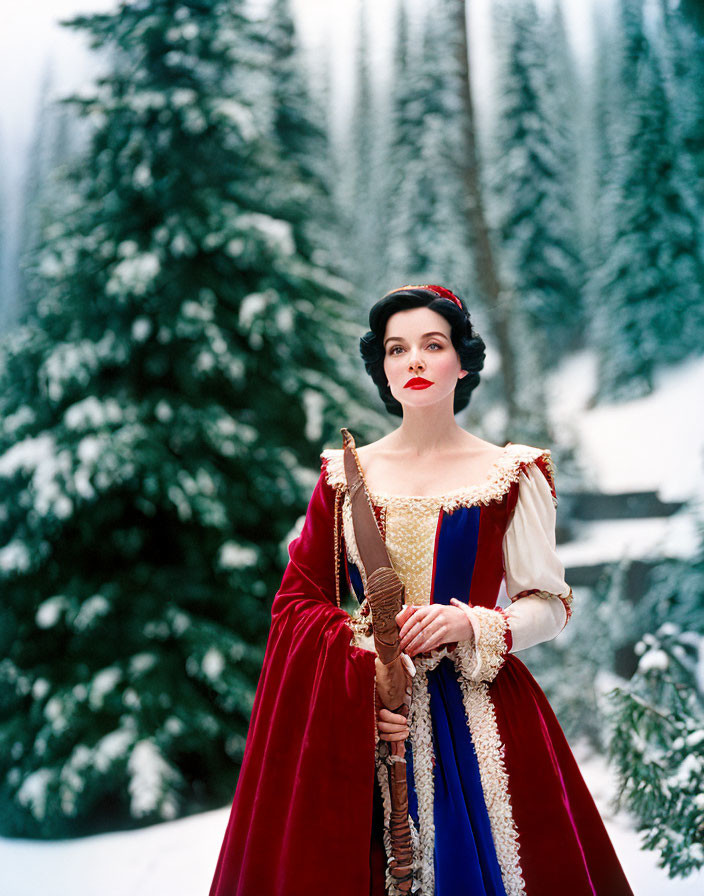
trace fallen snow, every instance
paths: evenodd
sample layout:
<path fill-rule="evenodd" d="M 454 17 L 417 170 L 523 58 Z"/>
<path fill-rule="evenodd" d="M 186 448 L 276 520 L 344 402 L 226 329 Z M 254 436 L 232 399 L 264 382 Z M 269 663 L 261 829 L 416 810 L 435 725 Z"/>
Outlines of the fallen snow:
<path fill-rule="evenodd" d="M 593 486 L 606 493 L 653 490 L 665 501 L 683 500 L 695 496 L 704 497 L 704 415 L 699 411 L 704 390 L 704 358 L 696 358 L 663 370 L 656 378 L 656 388 L 652 395 L 630 401 L 599 405 L 590 409 L 596 380 L 596 360 L 590 352 L 580 352 L 569 357 L 548 383 L 551 421 L 561 440 L 573 443 L 583 467 Z"/>
<path fill-rule="evenodd" d="M 157 810 L 163 819 L 174 819 L 178 812 L 177 802 L 173 793 L 173 784 L 180 782 L 180 776 L 176 771 L 165 759 L 155 743 L 152 739 L 144 739 L 135 744 L 128 761 L 128 768 L 130 775 L 129 787 L 131 812 L 134 817 L 141 818 Z"/>
<path fill-rule="evenodd" d="M 26 544 L 18 539 L 15 539 L 4 546 L 0 551 L 0 569 L 6 572 L 23 572 L 29 569 L 31 565 L 31 557 Z"/>
<path fill-rule="evenodd" d="M 98 888 L 102 896 L 132 896 L 149 893 L 173 896 L 207 896 L 230 811 L 226 808 L 130 832 L 106 834 L 77 840 L 45 843 L 0 838 L 0 892 L 5 896 L 86 896 L 94 896 Z M 638 837 L 624 813 L 614 814 L 608 803 L 614 790 L 613 777 L 603 757 L 585 754 L 577 748 L 576 753 L 586 780 L 599 807 L 635 896 L 699 896 L 704 890 L 704 870 L 684 880 L 670 880 L 664 870 L 658 868 L 656 854 L 641 851 Z"/>
<path fill-rule="evenodd" d="M 152 285 L 154 280 L 161 270 L 161 262 L 158 255 L 153 252 L 145 252 L 129 256 L 116 264 L 105 287 L 106 295 L 115 295 L 119 296 L 130 293 L 140 296 L 145 294 Z"/>
<path fill-rule="evenodd" d="M 640 659 L 638 665 L 638 672 L 642 674 L 655 670 L 665 671 L 669 665 L 669 658 L 667 653 L 660 649 L 652 649 L 645 653 Z"/>

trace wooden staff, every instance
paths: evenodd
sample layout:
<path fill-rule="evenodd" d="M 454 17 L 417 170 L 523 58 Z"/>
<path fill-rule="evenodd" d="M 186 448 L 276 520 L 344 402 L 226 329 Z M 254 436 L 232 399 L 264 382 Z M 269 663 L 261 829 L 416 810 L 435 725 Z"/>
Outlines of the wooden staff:
<path fill-rule="evenodd" d="M 346 428 L 342 428 L 345 473 L 350 497 L 355 538 L 366 577 L 365 596 L 371 609 L 375 648 L 381 662 L 386 666 L 396 663 L 402 665 L 399 630 L 395 617 L 402 609 L 404 598 L 404 586 L 393 568 L 385 544 L 378 527 L 356 452 L 354 439 Z M 413 880 L 412 845 L 408 813 L 408 798 L 404 741 L 390 742 L 389 783 L 391 802 L 390 830 L 391 850 L 389 869 L 398 890 L 403 894 L 410 893 Z M 407 684 L 400 704 L 386 707 L 393 712 L 407 717 L 410 709 L 410 689 Z"/>

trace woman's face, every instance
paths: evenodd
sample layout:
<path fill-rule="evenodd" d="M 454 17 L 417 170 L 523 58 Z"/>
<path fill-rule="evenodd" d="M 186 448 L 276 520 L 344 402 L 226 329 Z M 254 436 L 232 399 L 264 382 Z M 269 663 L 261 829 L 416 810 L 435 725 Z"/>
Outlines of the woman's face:
<path fill-rule="evenodd" d="M 431 405 L 453 394 L 458 380 L 468 373 L 461 369 L 459 357 L 451 341 L 451 328 L 449 322 L 439 314 L 426 307 L 419 307 L 393 313 L 387 322 L 384 337 L 384 369 L 392 394 L 403 406 L 418 407 Z"/>

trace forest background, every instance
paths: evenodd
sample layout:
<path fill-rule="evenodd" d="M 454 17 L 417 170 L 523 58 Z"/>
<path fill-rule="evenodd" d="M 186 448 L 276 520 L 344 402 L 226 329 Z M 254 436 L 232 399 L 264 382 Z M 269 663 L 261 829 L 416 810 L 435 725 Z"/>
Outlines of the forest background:
<path fill-rule="evenodd" d="M 460 422 L 484 438 L 550 446 L 558 469 L 558 546 L 576 595 L 574 618 L 562 637 L 525 654 L 571 739 L 610 753 L 621 784 L 621 800 L 672 875 L 704 866 L 704 586 L 701 453 L 685 487 L 674 497 L 599 478 L 587 463 L 577 427 L 562 426 L 554 412 L 555 383 L 582 395 L 582 410 L 619 410 L 655 394 L 666 377 L 691 368 L 704 353 L 704 22 L 698 2 L 623 0 L 594 6 L 589 53 L 577 58 L 560 3 L 500 0 L 487 5 L 490 73 L 479 99 L 464 0 L 397 0 L 387 54 L 375 55 L 366 7 L 359 3 L 351 89 L 339 90 L 333 57 L 302 47 L 289 0 L 140 0 L 66 22 L 93 50 L 96 68 L 77 92 L 57 100 L 48 69 L 23 179 L 20 219 L 8 214 L 9 179 L 0 176 L 0 762 L 0 835 L 49 839 L 145 825 L 223 805 L 232 798 L 268 629 L 271 602 L 318 471 L 318 455 L 347 425 L 363 444 L 391 426 L 364 375 L 357 351 L 367 308 L 384 292 L 405 282 L 443 283 L 464 297 L 489 348 L 482 384 Z M 630 465 L 671 468 L 678 460 L 628 445 Z M 697 410 L 683 405 L 647 422 L 653 431 Z M 639 551 L 633 546 L 644 523 L 663 535 Z"/>

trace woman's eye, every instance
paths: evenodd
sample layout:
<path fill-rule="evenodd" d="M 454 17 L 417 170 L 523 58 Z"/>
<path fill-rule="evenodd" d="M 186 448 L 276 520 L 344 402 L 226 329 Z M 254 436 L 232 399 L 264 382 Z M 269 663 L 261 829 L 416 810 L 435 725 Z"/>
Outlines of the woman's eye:
<path fill-rule="evenodd" d="M 399 345 L 394 345 L 396 346 L 392 346 L 389 352 L 389 354 L 393 355 L 398 353 L 396 350 L 398 349 L 402 351 L 402 347 Z"/>
<path fill-rule="evenodd" d="M 438 348 L 443 348 L 441 347 L 443 346 L 438 343 L 434 342 L 429 344 L 428 347 L 429 348 L 433 346 L 434 346 Z"/>

